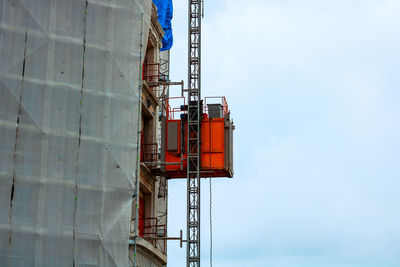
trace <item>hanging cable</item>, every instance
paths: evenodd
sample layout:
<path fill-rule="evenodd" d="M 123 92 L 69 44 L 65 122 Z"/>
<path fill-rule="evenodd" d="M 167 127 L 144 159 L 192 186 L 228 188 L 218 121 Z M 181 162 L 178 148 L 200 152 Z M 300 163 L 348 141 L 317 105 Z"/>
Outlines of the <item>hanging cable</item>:
<path fill-rule="evenodd" d="M 204 18 L 204 0 L 202 0 L 201 3 L 201 17 Z"/>
<path fill-rule="evenodd" d="M 209 214 L 210 232 L 210 267 L 212 267 L 212 182 L 210 177 L 209 179 L 209 198 L 210 196 L 209 203 Z"/>

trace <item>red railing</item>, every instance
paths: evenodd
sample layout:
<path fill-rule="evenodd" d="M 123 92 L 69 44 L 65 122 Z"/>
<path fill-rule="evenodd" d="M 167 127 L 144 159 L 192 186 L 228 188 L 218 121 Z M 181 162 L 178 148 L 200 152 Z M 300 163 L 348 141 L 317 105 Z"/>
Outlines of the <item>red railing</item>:
<path fill-rule="evenodd" d="M 158 143 L 144 143 L 144 133 L 145 132 L 141 131 L 141 138 L 140 157 L 140 162 L 146 163 L 154 163 L 158 162 L 159 158 L 158 147 Z M 156 165 L 150 164 L 149 165 L 149 167 L 156 167 Z"/>
<path fill-rule="evenodd" d="M 176 120 L 180 119 L 180 114 L 185 114 L 188 112 L 186 111 L 182 111 L 180 107 L 181 105 L 185 105 L 186 104 L 185 99 L 185 97 L 170 97 L 166 99 L 167 115 L 167 119 L 170 120 Z M 170 104 L 172 101 L 175 107 L 176 105 L 177 107 L 172 108 Z"/>
<path fill-rule="evenodd" d="M 166 81 L 168 78 L 166 74 L 162 74 L 160 71 L 160 63 L 148 63 L 146 60 L 143 65 L 142 78 L 142 80 L 146 80 L 146 81 L 151 83 L 152 82 Z"/>
<path fill-rule="evenodd" d="M 229 111 L 229 110 L 227 102 L 225 97 L 223 96 L 217 96 L 215 97 L 205 97 L 203 107 L 203 113 L 208 114 L 208 108 L 207 104 L 219 104 L 222 106 L 223 114 L 224 115 L 230 112 Z"/>
<path fill-rule="evenodd" d="M 159 63 L 149 63 L 145 61 L 143 65 L 142 78 L 142 80 L 144 80 L 148 82 L 158 82 L 160 77 L 160 67 Z"/>
<path fill-rule="evenodd" d="M 142 78 L 142 80 L 146 81 L 150 87 L 152 92 L 154 93 L 156 97 L 159 97 L 163 98 L 165 95 L 167 87 L 167 84 L 161 82 L 165 82 L 169 79 L 167 75 L 161 73 L 160 68 L 160 63 L 147 63 L 147 61 L 145 61 L 143 65 Z"/>
<path fill-rule="evenodd" d="M 180 114 L 185 114 L 188 112 L 185 110 L 181 110 L 180 105 L 184 105 L 186 104 L 185 97 L 169 97 L 171 98 L 167 98 L 166 103 L 168 120 L 176 120 L 180 119 Z M 220 97 L 207 97 L 204 99 L 203 106 L 203 113 L 206 114 L 210 114 L 207 112 L 209 112 L 207 104 L 220 104 L 222 108 L 223 114 L 222 113 L 223 117 L 224 115 L 229 113 L 229 109 L 228 104 L 225 97 L 221 96 L 223 97 L 218 96 Z M 173 101 L 176 107 L 172 108 L 170 102 Z"/>
<path fill-rule="evenodd" d="M 159 158 L 158 148 L 158 144 L 156 143 L 150 143 L 148 144 L 142 143 L 141 148 L 141 162 L 148 163 L 154 163 L 158 162 Z M 151 165 L 154 166 L 156 165 Z"/>
<path fill-rule="evenodd" d="M 162 253 L 166 254 L 166 250 L 167 226 L 165 223 L 161 223 L 161 222 L 159 218 L 151 217 L 139 217 L 139 225 L 143 225 L 141 230 L 138 235 L 142 237 L 150 243 L 156 248 L 160 250 Z"/>

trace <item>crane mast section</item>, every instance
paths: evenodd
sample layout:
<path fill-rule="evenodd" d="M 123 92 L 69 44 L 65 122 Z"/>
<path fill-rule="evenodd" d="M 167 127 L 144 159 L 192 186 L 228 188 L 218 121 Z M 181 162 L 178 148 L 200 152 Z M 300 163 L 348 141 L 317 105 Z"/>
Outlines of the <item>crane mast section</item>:
<path fill-rule="evenodd" d="M 202 113 L 201 90 L 201 22 L 202 2 L 199 0 L 189 0 L 188 15 L 188 87 L 187 91 L 188 95 L 188 118 L 187 129 L 188 133 L 187 144 L 187 232 L 187 267 L 196 267 L 200 266 L 200 170 L 201 166 L 200 161 L 201 157 L 200 152 L 200 126 Z"/>

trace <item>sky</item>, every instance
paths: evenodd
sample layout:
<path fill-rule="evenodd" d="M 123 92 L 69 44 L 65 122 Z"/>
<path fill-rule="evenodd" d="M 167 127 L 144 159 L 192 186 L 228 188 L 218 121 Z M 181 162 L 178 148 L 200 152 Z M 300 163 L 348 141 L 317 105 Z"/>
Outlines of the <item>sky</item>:
<path fill-rule="evenodd" d="M 212 180 L 213 266 L 229 267 L 264 266 L 312 267 L 317 266 L 341 267 L 350 266 L 371 267 L 400 266 L 400 7 L 399 0 L 337 0 L 333 1 L 255 0 L 230 0 L 206 1 L 202 32 L 202 96 L 226 96 L 236 128 L 234 135 L 234 179 L 220 178 Z M 171 51 L 171 79 L 175 81 L 187 80 L 187 1 L 174 1 L 174 45 Z M 169 236 L 178 236 L 181 228 L 186 234 L 186 180 L 170 180 L 169 185 Z M 209 180 L 202 180 L 201 253 L 202 266 L 209 266 Z M 179 242 L 168 241 L 168 266 L 185 266 L 186 248 L 179 248 Z M 172 94 L 180 94 L 178 87 L 172 90 Z"/>

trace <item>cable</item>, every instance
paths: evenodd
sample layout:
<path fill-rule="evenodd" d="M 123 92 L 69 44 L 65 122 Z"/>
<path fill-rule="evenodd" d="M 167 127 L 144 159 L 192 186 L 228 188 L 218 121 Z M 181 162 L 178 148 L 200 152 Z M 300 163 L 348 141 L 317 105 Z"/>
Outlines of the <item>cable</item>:
<path fill-rule="evenodd" d="M 212 185 L 211 178 L 209 178 L 209 197 L 210 195 L 209 204 L 209 214 L 210 232 L 210 267 L 212 267 Z"/>

